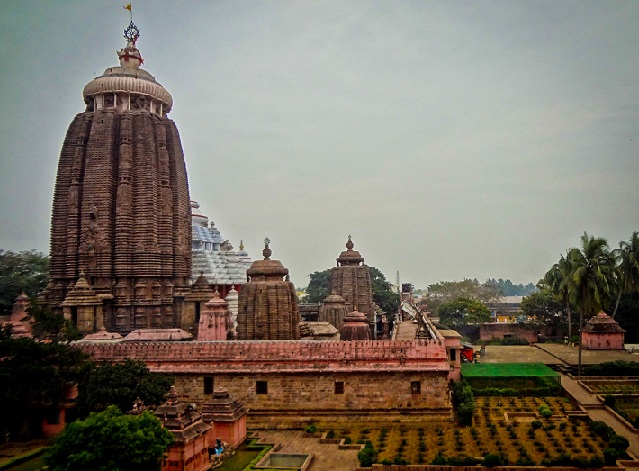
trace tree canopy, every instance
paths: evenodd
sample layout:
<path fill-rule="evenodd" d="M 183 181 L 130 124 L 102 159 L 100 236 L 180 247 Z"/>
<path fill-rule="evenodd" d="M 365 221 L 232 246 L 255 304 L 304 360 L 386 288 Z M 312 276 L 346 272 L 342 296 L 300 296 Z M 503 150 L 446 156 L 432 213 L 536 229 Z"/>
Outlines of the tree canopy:
<path fill-rule="evenodd" d="M 465 298 L 459 298 L 455 300 L 438 306 L 437 312 L 440 322 L 448 327 L 455 328 L 468 324 L 491 322 L 490 310 L 481 302 Z"/>
<path fill-rule="evenodd" d="M 443 281 L 428 286 L 428 306 L 433 312 L 438 309 L 440 305 L 452 302 L 460 298 L 477 301 L 485 304 L 497 301 L 502 295 L 501 291 L 498 285 L 490 283 L 480 284 L 476 278 L 474 279 L 465 279 L 461 281 Z"/>
<path fill-rule="evenodd" d="M 121 410 L 127 412 L 132 410 L 134 401 L 139 397 L 146 406 L 158 405 L 164 402 L 165 396 L 173 383 L 173 377 L 158 373 L 152 373 L 142 361 L 127 360 L 123 363 L 113 364 L 92 365 L 78 385 L 78 395 L 77 408 L 80 416 L 86 416 L 89 412 L 105 410 L 109 405 L 115 405 Z"/>
<path fill-rule="evenodd" d="M 42 421 L 49 410 L 57 410 L 58 404 L 65 402 L 70 386 L 82 377 L 88 365 L 87 356 L 80 351 L 62 344 L 36 342 L 30 339 L 18 339 L 4 338 L 0 343 L 0 426 L 2 432 L 9 432 L 14 436 L 19 435 L 36 436 L 40 433 Z M 24 427 L 26 422 L 30 428 L 25 431 Z"/>
<path fill-rule="evenodd" d="M 112 405 L 102 412 L 93 413 L 85 420 L 76 421 L 68 425 L 48 450 L 45 459 L 50 471 L 160 471 L 161 461 L 168 447 L 173 441 L 173 435 L 161 425 L 160 421 L 147 410 L 139 415 L 125 415 L 117 407 Z"/>
<path fill-rule="evenodd" d="M 49 260 L 47 256 L 33 250 L 18 252 L 7 251 L 0 249 L 0 315 L 7 315 L 11 314 L 12 307 L 17 297 L 23 292 L 30 297 L 37 295 L 45 288 L 48 282 Z"/>
<path fill-rule="evenodd" d="M 554 294 L 548 290 L 541 290 L 524 297 L 521 303 L 521 307 L 523 314 L 534 319 L 534 321 L 542 324 L 557 327 L 564 325 L 563 307 Z"/>
<path fill-rule="evenodd" d="M 318 271 L 314 272 L 309 275 L 310 280 L 307 288 L 305 289 L 306 295 L 303 302 L 310 303 L 315 303 L 319 304 L 323 302 L 326 297 L 331 293 L 331 276 L 332 270 L 329 268 L 320 272 Z"/>

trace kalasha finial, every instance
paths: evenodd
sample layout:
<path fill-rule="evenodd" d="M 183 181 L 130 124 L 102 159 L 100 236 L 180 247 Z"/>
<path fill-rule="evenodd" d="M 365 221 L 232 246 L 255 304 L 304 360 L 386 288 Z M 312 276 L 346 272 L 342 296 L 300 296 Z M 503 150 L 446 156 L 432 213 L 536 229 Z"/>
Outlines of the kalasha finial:
<path fill-rule="evenodd" d="M 240 249 L 242 252 L 244 249 L 244 247 L 243 240 L 240 240 L 239 250 Z"/>
<path fill-rule="evenodd" d="M 351 235 L 349 235 L 348 238 L 348 240 L 346 244 L 346 248 L 349 250 L 352 250 L 354 247 L 354 243 L 352 242 Z"/>
<path fill-rule="evenodd" d="M 272 253 L 272 250 L 269 248 L 270 240 L 267 236 L 264 241 L 265 243 L 265 247 L 263 251 L 263 255 L 265 260 L 269 260 Z"/>

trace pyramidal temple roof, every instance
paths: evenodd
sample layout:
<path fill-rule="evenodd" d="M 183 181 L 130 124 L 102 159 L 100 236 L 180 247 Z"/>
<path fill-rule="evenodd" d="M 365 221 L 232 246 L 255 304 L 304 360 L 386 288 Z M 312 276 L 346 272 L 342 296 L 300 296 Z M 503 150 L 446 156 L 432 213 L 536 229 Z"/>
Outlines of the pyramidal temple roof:
<path fill-rule="evenodd" d="M 200 205 L 195 201 L 191 201 L 192 225 L 192 251 L 193 259 L 192 278 L 197 277 L 201 272 L 210 284 L 231 285 L 241 285 L 247 282 L 247 269 L 251 266 L 252 261 L 244 249 L 243 243 L 240 243 L 240 252 L 235 252 L 232 245 L 223 238 L 213 222 L 199 211 Z"/>

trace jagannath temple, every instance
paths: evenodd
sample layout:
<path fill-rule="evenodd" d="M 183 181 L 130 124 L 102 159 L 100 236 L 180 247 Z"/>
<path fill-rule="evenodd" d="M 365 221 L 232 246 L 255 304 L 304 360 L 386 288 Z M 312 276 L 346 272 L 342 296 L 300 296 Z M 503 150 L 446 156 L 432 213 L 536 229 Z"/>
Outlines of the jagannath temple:
<path fill-rule="evenodd" d="M 141 68 L 143 60 L 137 44 L 140 35 L 138 27 L 132 21 L 123 33 L 127 45 L 117 53 L 119 65 L 107 68 L 104 73 L 87 84 L 83 91 L 85 110 L 77 115 L 69 127 L 60 154 L 51 217 L 50 282 L 44 293 L 45 301 L 57 312 L 67 309 L 67 313 L 83 333 L 97 331 L 103 322 L 107 329 L 126 333 L 139 328 L 179 327 L 183 299 L 189 288 L 191 273 L 191 220 L 188 181 L 179 133 L 174 122 L 167 117 L 173 106 L 172 96 L 150 73 Z M 79 279 L 88 286 L 92 295 L 91 302 L 100 301 L 93 309 L 80 309 L 69 296 L 76 288 Z"/>

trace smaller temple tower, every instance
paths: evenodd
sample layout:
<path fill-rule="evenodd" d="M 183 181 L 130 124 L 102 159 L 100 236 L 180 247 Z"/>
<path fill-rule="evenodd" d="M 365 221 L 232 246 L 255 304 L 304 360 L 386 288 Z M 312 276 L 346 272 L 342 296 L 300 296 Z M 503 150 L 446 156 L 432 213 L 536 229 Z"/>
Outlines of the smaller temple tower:
<path fill-rule="evenodd" d="M 364 259 L 359 252 L 354 250 L 354 244 L 349 234 L 346 246 L 347 250 L 342 252 L 337 259 L 337 266 L 332 269 L 331 282 L 331 287 L 334 292 L 338 294 L 345 300 L 347 312 L 359 311 L 365 314 L 367 322 L 371 331 L 371 338 L 376 338 L 376 316 L 373 304 L 373 298 L 371 280 L 369 269 L 364 263 Z"/>
<path fill-rule="evenodd" d="M 331 324 L 339 331 L 340 331 L 344 324 L 344 319 L 347 313 L 346 302 L 343 297 L 339 295 L 334 291 L 325 298 L 323 304 L 319 310 L 319 322 L 327 322 Z"/>
<path fill-rule="evenodd" d="M 256 260 L 247 272 L 250 279 L 241 289 L 239 296 L 237 336 L 238 340 L 299 340 L 300 336 L 299 326 L 300 316 L 295 288 L 288 278 L 288 269 L 284 267 L 280 261 L 270 259 L 272 252 L 269 246 L 270 240 L 265 238 L 264 260 Z"/>
<path fill-rule="evenodd" d="M 203 341 L 217 341 L 229 339 L 229 332 L 233 337 L 233 326 L 230 313 L 228 309 L 228 304 L 225 300 L 221 299 L 218 291 L 216 289 L 211 300 L 205 304 L 205 308 L 202 312 L 199 321 L 198 340 Z"/>
<path fill-rule="evenodd" d="M 174 443 L 169 447 L 168 454 L 164 462 L 163 471 L 169 471 L 173 469 L 179 469 L 187 471 L 204 471 L 211 468 L 208 447 L 214 444 L 209 442 L 211 426 L 202 421 L 202 417 L 193 404 L 179 403 L 177 391 L 173 386 L 167 396 L 167 402 L 157 408 L 154 414 L 159 419 L 163 426 L 174 435 Z"/>
<path fill-rule="evenodd" d="M 368 327 L 365 314 L 355 311 L 350 313 L 345 317 L 343 326 L 340 331 L 340 340 L 344 341 L 361 340 L 371 340 L 369 325 Z"/>

